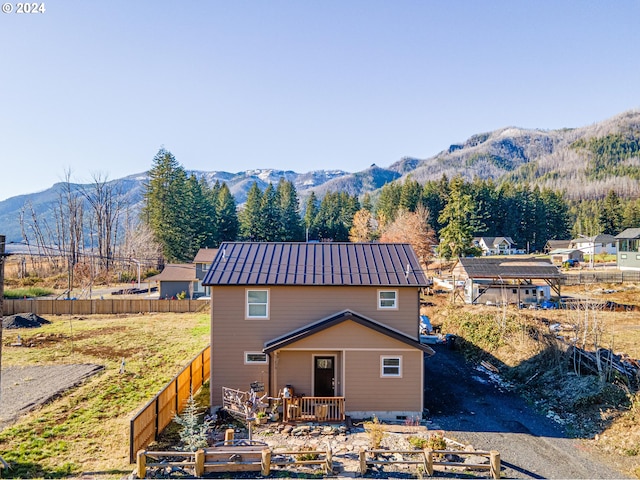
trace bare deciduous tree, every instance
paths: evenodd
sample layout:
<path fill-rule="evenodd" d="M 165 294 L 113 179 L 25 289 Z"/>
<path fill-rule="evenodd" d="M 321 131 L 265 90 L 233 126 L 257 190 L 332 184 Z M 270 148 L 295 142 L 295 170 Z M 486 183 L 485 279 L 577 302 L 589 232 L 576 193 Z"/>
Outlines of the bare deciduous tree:
<path fill-rule="evenodd" d="M 427 266 L 429 261 L 434 255 L 433 248 L 436 243 L 435 232 L 427 222 L 429 214 L 426 208 L 419 206 L 414 213 L 406 210 L 400 210 L 397 215 L 395 220 L 386 227 L 380 238 L 381 242 L 405 242 L 411 244 L 419 260 L 423 266 Z"/>

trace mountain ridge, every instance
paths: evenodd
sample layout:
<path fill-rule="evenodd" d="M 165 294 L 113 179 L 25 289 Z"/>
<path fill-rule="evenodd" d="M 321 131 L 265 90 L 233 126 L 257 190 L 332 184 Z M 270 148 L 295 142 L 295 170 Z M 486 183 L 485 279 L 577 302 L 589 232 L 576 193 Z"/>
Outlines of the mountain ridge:
<path fill-rule="evenodd" d="M 270 168 L 257 168 L 239 172 L 186 170 L 188 174 L 204 177 L 211 185 L 216 181 L 225 182 L 239 205 L 245 201 L 247 192 L 255 181 L 262 190 L 270 183 L 276 184 L 281 177 L 295 184 L 302 208 L 307 197 L 313 192 L 321 199 L 329 191 L 343 191 L 352 195 L 375 194 L 386 183 L 405 180 L 409 177 L 421 183 L 432 180 L 439 180 L 445 175 L 449 178 L 460 175 L 469 182 L 476 178 L 519 183 L 533 183 L 543 188 L 564 191 L 568 199 L 603 198 L 611 189 L 624 198 L 640 196 L 640 158 L 637 153 L 640 145 L 640 109 L 631 109 L 599 122 L 583 127 L 544 130 L 509 126 L 473 135 L 462 142 L 453 144 L 427 159 L 404 157 L 385 168 L 374 165 L 357 172 L 348 172 L 338 169 L 309 171 L 304 173 Z M 38 215 L 51 215 L 56 201 L 65 184 L 60 182 L 43 191 L 16 196 L 0 202 L 0 224 L 8 241 L 21 241 L 20 212 L 27 201 Z M 138 209 L 141 205 L 146 171 L 109 181 L 120 183 L 132 207 Z M 91 188 L 91 184 L 72 184 L 74 189 Z M 624 157 L 615 157 L 618 151 L 624 153 Z"/>

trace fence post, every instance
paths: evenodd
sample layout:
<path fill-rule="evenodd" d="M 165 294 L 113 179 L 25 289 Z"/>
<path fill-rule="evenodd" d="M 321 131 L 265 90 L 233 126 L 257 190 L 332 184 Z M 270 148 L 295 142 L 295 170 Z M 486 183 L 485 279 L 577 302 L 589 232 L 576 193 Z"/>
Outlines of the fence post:
<path fill-rule="evenodd" d="M 425 466 L 426 474 L 429 476 L 433 476 L 433 453 L 431 449 L 427 448 L 424 449 L 425 461 Z"/>
<path fill-rule="evenodd" d="M 233 443 L 234 437 L 234 429 L 230 428 L 227 428 L 225 432 L 225 436 L 224 445 L 230 445 Z"/>
<path fill-rule="evenodd" d="M 137 477 L 141 479 L 145 478 L 146 474 L 146 455 L 144 450 L 139 450 L 137 453 Z"/>
<path fill-rule="evenodd" d="M 261 472 L 262 476 L 269 476 L 270 474 L 271 453 L 270 449 L 267 448 L 262 450 L 261 461 Z"/>
<path fill-rule="evenodd" d="M 327 445 L 326 460 L 326 473 L 328 474 L 332 474 L 333 472 L 333 463 L 332 450 L 330 446 L 331 445 Z"/>
<path fill-rule="evenodd" d="M 365 475 L 367 470 L 366 453 L 365 449 L 360 449 L 359 454 L 360 471 L 360 475 Z"/>
<path fill-rule="evenodd" d="M 499 452 L 495 450 L 490 450 L 490 469 L 491 477 L 495 479 L 499 479 L 501 474 L 501 465 L 500 456 Z"/>
<path fill-rule="evenodd" d="M 203 449 L 200 449 L 195 452 L 195 470 L 194 472 L 196 477 L 202 477 L 204 473 L 205 453 Z"/>

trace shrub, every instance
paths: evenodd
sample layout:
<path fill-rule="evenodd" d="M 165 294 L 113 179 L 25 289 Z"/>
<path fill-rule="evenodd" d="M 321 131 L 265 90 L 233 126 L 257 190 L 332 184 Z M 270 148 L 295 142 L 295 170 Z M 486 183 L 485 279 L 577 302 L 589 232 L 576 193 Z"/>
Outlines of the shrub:
<path fill-rule="evenodd" d="M 369 437 L 370 445 L 371 449 L 379 449 L 382 443 L 382 441 L 385 435 L 384 427 L 375 415 L 372 420 L 373 421 L 365 422 L 364 427 Z"/>
<path fill-rule="evenodd" d="M 426 447 L 432 450 L 442 450 L 446 449 L 447 445 L 443 435 L 440 433 L 431 433 L 426 443 Z"/>
<path fill-rule="evenodd" d="M 212 424 L 212 420 L 204 419 L 201 423 L 200 421 L 196 402 L 191 394 L 188 400 L 182 415 L 175 415 L 174 421 L 183 427 L 180 433 L 180 438 L 182 443 L 187 451 L 195 451 L 200 448 L 204 448 L 208 446 L 208 431 Z"/>
<path fill-rule="evenodd" d="M 423 449 L 427 447 L 429 442 L 428 439 L 422 437 L 416 436 L 412 436 L 408 438 L 408 442 L 409 442 L 411 446 L 417 449 Z"/>
<path fill-rule="evenodd" d="M 314 451 L 313 447 L 304 446 L 300 448 L 301 453 L 297 454 L 296 457 L 299 461 L 315 460 L 320 456 L 316 453 L 310 453 Z"/>

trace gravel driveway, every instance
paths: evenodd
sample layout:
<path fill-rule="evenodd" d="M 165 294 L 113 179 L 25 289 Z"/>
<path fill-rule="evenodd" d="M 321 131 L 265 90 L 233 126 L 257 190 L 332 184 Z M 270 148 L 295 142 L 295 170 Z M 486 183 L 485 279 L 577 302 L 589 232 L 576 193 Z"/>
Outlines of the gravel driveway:
<path fill-rule="evenodd" d="M 479 369 L 467 363 L 459 352 L 436 345 L 436 355 L 425 360 L 425 407 L 430 411 L 430 419 L 436 428 L 444 430 L 446 436 L 481 450 L 499 450 L 505 478 L 601 479 L 620 478 L 630 478 L 598 460 L 593 453 L 589 452 L 580 440 L 567 438 L 563 427 L 534 410 L 524 399 L 508 390 L 495 381 L 496 376 L 487 370 Z"/>
<path fill-rule="evenodd" d="M 103 366 L 92 364 L 72 364 L 68 365 L 13 367 L 2 368 L 1 379 L 0 418 L 0 430 L 12 423 L 21 415 L 61 394 L 68 389 L 78 385 L 91 376 L 103 370 Z"/>

